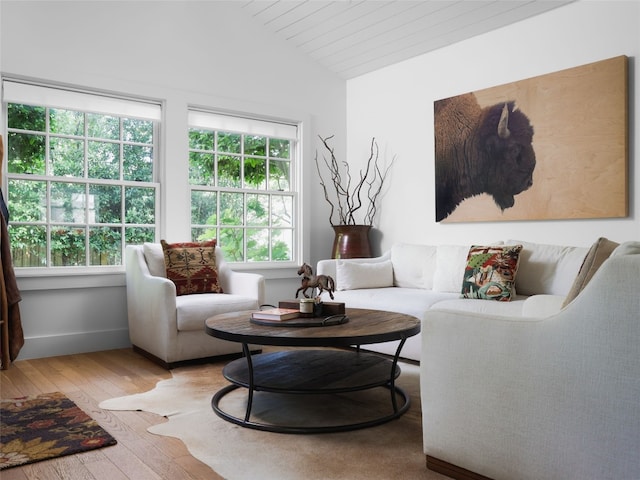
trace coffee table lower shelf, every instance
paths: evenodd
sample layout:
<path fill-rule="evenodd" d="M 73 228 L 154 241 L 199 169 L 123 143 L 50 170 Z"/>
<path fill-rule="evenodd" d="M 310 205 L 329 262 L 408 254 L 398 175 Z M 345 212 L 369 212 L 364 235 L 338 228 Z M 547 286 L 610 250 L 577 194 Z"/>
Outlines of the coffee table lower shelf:
<path fill-rule="evenodd" d="M 244 427 L 281 433 L 324 433 L 354 430 L 382 424 L 397 418 L 404 414 L 410 408 L 410 397 L 394 383 L 401 371 L 396 361 L 392 361 L 379 355 L 358 351 L 325 349 L 303 350 L 295 349 L 248 356 L 235 360 L 224 367 L 223 375 L 231 384 L 218 391 L 212 399 L 212 407 L 216 414 L 226 420 Z M 339 394 L 379 388 L 389 389 L 391 400 L 391 407 L 389 412 L 368 420 L 336 425 L 283 425 L 259 422 L 251 419 L 254 392 L 266 392 L 297 395 Z M 224 411 L 220 406 L 221 399 L 238 388 L 246 388 L 248 393 L 245 417 L 241 418 Z M 247 352 L 249 346 L 243 345 Z"/>

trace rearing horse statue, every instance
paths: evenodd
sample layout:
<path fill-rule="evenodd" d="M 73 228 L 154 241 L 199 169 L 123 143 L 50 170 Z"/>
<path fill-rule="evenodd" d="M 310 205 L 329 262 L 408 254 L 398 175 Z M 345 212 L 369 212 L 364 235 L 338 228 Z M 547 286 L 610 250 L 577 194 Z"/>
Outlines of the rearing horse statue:
<path fill-rule="evenodd" d="M 320 295 L 325 290 L 329 293 L 330 299 L 334 299 L 335 284 L 334 280 L 331 276 L 323 275 L 314 275 L 311 267 L 308 264 L 304 263 L 298 270 L 297 275 L 303 275 L 302 280 L 302 285 L 296 292 L 296 298 L 298 298 L 298 294 L 302 291 L 304 297 L 309 298 L 306 292 L 308 288 L 319 288 L 318 295 Z"/>

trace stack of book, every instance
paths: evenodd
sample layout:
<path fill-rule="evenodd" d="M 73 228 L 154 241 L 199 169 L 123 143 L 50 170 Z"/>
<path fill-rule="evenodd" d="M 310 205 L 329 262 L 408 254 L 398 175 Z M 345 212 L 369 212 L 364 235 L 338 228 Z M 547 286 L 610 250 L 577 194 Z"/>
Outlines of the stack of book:
<path fill-rule="evenodd" d="M 270 308 L 267 309 L 256 311 L 252 313 L 252 318 L 258 320 L 281 321 L 289 320 L 300 317 L 300 313 L 298 309 L 286 308 Z"/>

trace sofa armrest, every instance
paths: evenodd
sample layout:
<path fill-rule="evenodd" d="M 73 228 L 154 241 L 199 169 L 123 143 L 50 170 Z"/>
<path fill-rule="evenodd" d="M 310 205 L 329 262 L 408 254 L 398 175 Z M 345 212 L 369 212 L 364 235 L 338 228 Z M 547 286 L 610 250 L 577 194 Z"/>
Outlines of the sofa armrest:
<path fill-rule="evenodd" d="M 561 311 L 545 318 L 511 318 L 450 311 L 430 311 L 425 314 L 422 331 L 421 382 L 424 448 L 425 454 L 491 478 L 633 478 L 640 469 L 640 459 L 637 454 L 640 443 L 640 350 L 637 345 L 640 338 L 640 296 L 636 293 L 640 269 L 640 254 L 607 259 L 577 298 Z"/>

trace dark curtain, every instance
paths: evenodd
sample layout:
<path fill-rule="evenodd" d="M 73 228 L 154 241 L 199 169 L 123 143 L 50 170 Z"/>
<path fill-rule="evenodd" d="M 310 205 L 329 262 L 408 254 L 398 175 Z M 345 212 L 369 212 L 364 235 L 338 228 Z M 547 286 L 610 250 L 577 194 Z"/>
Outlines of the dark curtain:
<path fill-rule="evenodd" d="M 13 266 L 7 225 L 8 221 L 8 213 L 1 190 L 0 193 L 0 214 L 1 218 L 0 225 L 0 287 L 2 322 L 0 349 L 1 363 L 2 369 L 7 369 L 10 364 L 17 356 L 24 343 L 24 336 L 22 328 L 19 306 L 21 296 L 18 288 Z"/>
<path fill-rule="evenodd" d="M 7 369 L 12 361 L 18 356 L 20 350 L 24 344 L 24 336 L 22 328 L 19 306 L 21 299 L 13 267 L 8 232 L 9 212 L 0 188 L 0 368 Z M 4 147 L 2 134 L 0 137 L 0 187 L 2 183 L 2 170 L 4 159 Z"/>

